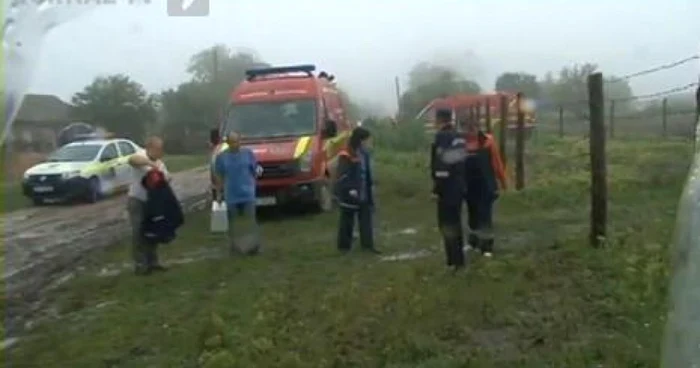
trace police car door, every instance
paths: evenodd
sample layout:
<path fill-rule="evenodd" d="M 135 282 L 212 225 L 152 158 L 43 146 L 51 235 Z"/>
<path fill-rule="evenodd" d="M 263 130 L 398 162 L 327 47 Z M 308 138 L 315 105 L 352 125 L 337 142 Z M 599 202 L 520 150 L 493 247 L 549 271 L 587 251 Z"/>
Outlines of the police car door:
<path fill-rule="evenodd" d="M 117 165 L 120 157 L 119 152 L 115 143 L 108 143 L 103 150 L 100 156 L 100 178 L 104 194 L 105 193 L 113 193 L 119 185 L 117 173 Z"/>
<path fill-rule="evenodd" d="M 132 176 L 132 170 L 128 163 L 129 158 L 137 151 L 134 145 L 127 141 L 119 141 L 117 145 L 120 152 L 120 157 L 116 166 L 116 174 L 118 178 L 119 185 L 126 186 L 130 184 Z"/>

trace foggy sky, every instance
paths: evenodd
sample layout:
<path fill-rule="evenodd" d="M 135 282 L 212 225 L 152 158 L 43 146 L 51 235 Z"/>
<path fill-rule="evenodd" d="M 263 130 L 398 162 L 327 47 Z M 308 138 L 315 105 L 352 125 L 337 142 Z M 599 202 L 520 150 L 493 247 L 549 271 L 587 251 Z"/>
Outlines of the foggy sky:
<path fill-rule="evenodd" d="M 150 5 L 128 5 L 128 0 L 120 0 L 120 5 L 103 5 L 78 19 L 54 29 L 47 38 L 30 93 L 55 94 L 66 100 L 98 75 L 126 73 L 152 92 L 175 86 L 188 78 L 185 69 L 188 59 L 193 53 L 217 43 L 255 49 L 265 61 L 274 64 L 312 63 L 335 74 L 339 83 L 356 99 L 380 102 L 390 113 L 396 107 L 393 77 L 399 76 L 404 87 L 407 83 L 407 72 L 416 62 L 436 60 L 456 66 L 479 82 L 486 90 L 492 89 L 496 76 L 504 71 L 526 71 L 541 76 L 570 63 L 590 61 L 598 63 L 606 74 L 626 74 L 700 53 L 700 1 L 696 0 L 560 0 L 383 0 L 210 0 L 210 15 L 206 17 L 167 17 L 165 0 L 152 0 Z M 670 71 L 635 79 L 632 85 L 636 94 L 650 93 L 698 81 L 699 63 L 691 63 Z"/>

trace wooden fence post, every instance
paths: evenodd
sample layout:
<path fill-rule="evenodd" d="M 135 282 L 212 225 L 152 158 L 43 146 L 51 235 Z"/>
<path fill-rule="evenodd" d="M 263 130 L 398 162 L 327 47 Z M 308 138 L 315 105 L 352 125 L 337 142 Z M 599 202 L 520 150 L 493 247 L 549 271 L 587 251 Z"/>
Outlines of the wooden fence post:
<path fill-rule="evenodd" d="M 698 126 L 697 126 L 700 121 L 700 83 L 698 83 L 698 87 L 697 87 L 695 95 L 696 99 L 696 110 L 695 119 L 693 122 L 692 136 L 693 138 L 693 149 L 694 153 L 696 150 L 697 138 L 697 132 Z"/>
<path fill-rule="evenodd" d="M 695 97 L 696 95 L 696 110 L 695 119 L 693 123 L 693 146 L 695 152 L 695 146 L 697 138 L 697 129 L 698 127 L 696 126 L 700 120 L 700 83 L 698 83 L 698 88 L 697 86 Z"/>
<path fill-rule="evenodd" d="M 475 117 L 475 110 L 473 105 L 471 106 L 469 106 L 468 111 L 469 109 L 468 118 L 471 123 L 472 122 L 474 121 Z"/>
<path fill-rule="evenodd" d="M 491 116 L 491 109 L 490 100 L 487 98 L 485 102 L 485 111 L 486 129 L 487 133 L 491 134 L 493 130 Z"/>
<path fill-rule="evenodd" d="M 477 102 L 475 106 L 475 118 L 479 129 L 483 129 L 481 123 L 481 103 L 479 102 Z"/>
<path fill-rule="evenodd" d="M 525 169 L 524 164 L 525 142 L 525 129 L 524 114 L 522 107 L 523 98 L 522 93 L 519 92 L 516 96 L 517 122 L 516 141 L 516 148 L 515 146 L 516 154 L 516 190 L 522 190 L 525 185 Z"/>
<path fill-rule="evenodd" d="M 588 84 L 590 127 L 589 143 L 590 151 L 591 175 L 591 210 L 590 217 L 591 225 L 589 241 L 592 246 L 597 247 L 603 244 L 607 231 L 607 188 L 606 145 L 604 106 L 603 79 L 602 73 L 595 73 L 588 76 Z"/>
<path fill-rule="evenodd" d="M 665 97 L 662 101 L 662 135 L 665 139 L 666 138 L 668 134 L 667 119 L 667 113 L 668 101 Z"/>
<path fill-rule="evenodd" d="M 609 113 L 609 128 L 608 126 L 609 132 L 609 136 L 611 139 L 614 138 L 615 130 L 615 100 L 611 100 L 610 102 Z"/>
<path fill-rule="evenodd" d="M 559 114 L 559 122 L 558 120 L 559 126 L 559 137 L 562 138 L 564 137 L 564 111 L 563 106 L 559 106 L 558 110 Z"/>
<path fill-rule="evenodd" d="M 499 134 L 499 147 L 502 158 L 504 165 L 506 165 L 508 160 L 507 147 L 506 148 L 507 138 L 508 112 L 508 100 L 506 95 L 500 95 L 500 111 Z"/>

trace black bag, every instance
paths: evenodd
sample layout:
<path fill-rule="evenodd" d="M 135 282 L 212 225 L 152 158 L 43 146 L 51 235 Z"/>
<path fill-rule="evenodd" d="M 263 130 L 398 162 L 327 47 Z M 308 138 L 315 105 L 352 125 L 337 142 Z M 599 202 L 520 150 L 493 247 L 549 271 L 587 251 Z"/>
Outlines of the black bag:
<path fill-rule="evenodd" d="M 152 169 L 142 180 L 142 184 L 147 191 L 147 199 L 144 209 L 144 215 L 141 229 L 143 237 L 151 244 L 168 243 L 175 239 L 177 229 L 184 224 L 184 215 L 181 206 L 170 185 L 166 179 L 164 173 Z"/>

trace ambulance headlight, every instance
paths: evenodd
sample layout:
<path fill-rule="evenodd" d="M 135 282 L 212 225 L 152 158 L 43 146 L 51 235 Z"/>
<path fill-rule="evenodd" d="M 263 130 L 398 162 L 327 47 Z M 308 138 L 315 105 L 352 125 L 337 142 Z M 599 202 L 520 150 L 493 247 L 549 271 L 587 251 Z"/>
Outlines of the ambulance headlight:
<path fill-rule="evenodd" d="M 299 167 L 300 171 L 305 172 L 311 172 L 313 167 L 313 155 L 311 150 L 309 150 L 303 155 L 299 158 Z"/>

